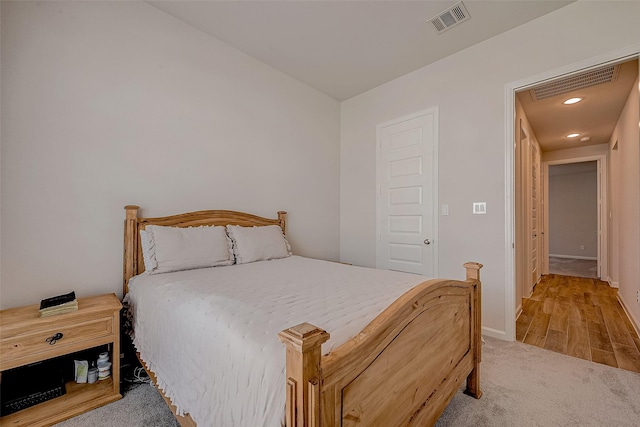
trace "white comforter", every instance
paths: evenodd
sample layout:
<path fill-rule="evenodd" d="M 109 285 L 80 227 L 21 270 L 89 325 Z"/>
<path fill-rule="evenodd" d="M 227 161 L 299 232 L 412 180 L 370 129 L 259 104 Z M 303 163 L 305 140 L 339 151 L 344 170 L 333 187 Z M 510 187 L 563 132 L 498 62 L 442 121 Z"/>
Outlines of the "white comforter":
<path fill-rule="evenodd" d="M 135 344 L 143 359 L 157 376 L 159 385 L 182 413 L 189 413 L 199 426 L 232 427 L 281 426 L 284 415 L 285 389 L 285 347 L 278 339 L 277 332 L 305 321 L 327 330 L 332 336 L 323 346 L 323 355 L 342 344 L 360 331 L 394 300 L 426 278 L 411 274 L 362 268 L 294 256 L 284 259 L 155 275 L 143 274 L 132 279 L 129 286 L 129 295 L 134 317 Z"/>

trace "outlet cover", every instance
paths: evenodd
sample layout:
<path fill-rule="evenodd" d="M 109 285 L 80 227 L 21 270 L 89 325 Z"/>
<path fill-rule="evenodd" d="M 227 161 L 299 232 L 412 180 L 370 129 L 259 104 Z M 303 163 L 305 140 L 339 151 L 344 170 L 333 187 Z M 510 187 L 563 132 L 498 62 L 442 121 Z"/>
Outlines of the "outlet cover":
<path fill-rule="evenodd" d="M 481 214 L 483 215 L 487 213 L 486 208 L 486 202 L 473 202 L 473 214 Z"/>

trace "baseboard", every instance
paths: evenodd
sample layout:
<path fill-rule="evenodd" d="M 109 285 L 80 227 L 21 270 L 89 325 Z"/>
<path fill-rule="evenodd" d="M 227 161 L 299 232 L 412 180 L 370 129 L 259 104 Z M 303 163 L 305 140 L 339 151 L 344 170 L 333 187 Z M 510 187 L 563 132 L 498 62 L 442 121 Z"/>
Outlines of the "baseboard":
<path fill-rule="evenodd" d="M 607 277 L 606 281 L 608 282 L 611 287 L 615 288 L 619 288 L 619 282 L 614 281 L 609 277 Z"/>
<path fill-rule="evenodd" d="M 617 296 L 624 310 L 628 316 L 638 336 L 640 336 L 640 322 L 631 312 L 628 308 L 629 304 L 625 303 L 624 297 L 623 299 L 619 292 Z"/>
<path fill-rule="evenodd" d="M 553 254 L 549 254 L 549 257 L 561 258 L 568 259 L 573 259 L 592 260 L 596 260 L 597 262 L 598 258 L 596 257 L 592 257 L 573 255 L 565 255 Z"/>
<path fill-rule="evenodd" d="M 517 318 L 518 319 L 522 312 L 522 303 L 518 305 L 516 309 L 516 313 L 515 318 L 517 322 Z"/>
<path fill-rule="evenodd" d="M 512 341 L 507 338 L 506 333 L 506 332 L 483 326 L 482 329 L 482 334 L 485 335 L 505 341 Z"/>

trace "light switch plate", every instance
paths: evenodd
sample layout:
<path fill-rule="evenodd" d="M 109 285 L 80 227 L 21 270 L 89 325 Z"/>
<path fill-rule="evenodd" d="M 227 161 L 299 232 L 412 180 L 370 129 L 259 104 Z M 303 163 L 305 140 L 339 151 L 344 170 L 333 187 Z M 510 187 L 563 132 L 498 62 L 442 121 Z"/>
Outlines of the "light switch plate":
<path fill-rule="evenodd" d="M 473 205 L 473 214 L 486 214 L 486 202 L 474 202 Z"/>

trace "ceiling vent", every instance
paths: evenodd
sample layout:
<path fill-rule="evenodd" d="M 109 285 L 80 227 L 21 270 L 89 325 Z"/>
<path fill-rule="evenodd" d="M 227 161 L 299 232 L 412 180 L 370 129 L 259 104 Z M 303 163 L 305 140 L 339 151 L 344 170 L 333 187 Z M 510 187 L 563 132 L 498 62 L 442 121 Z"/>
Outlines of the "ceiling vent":
<path fill-rule="evenodd" d="M 612 65 L 592 70 L 538 86 L 530 90 L 531 97 L 535 100 L 540 100 L 563 94 L 577 90 L 612 82 L 616 82 L 619 72 L 620 64 Z"/>
<path fill-rule="evenodd" d="M 470 16 L 466 8 L 462 2 L 458 2 L 450 8 L 429 19 L 429 21 L 433 26 L 438 34 L 440 34 L 457 25 L 469 19 Z"/>

